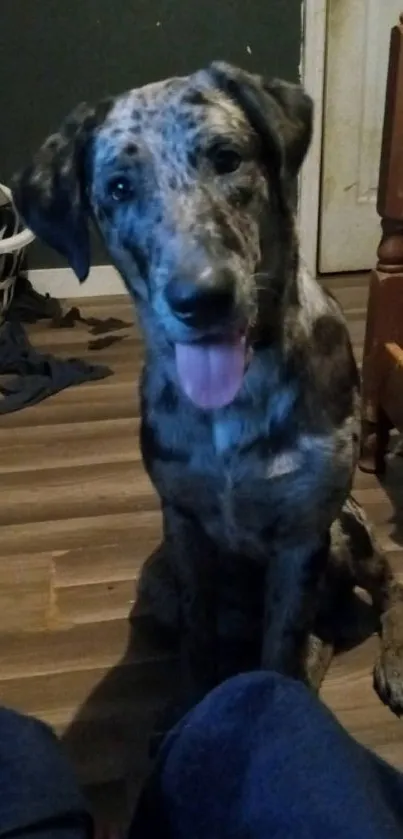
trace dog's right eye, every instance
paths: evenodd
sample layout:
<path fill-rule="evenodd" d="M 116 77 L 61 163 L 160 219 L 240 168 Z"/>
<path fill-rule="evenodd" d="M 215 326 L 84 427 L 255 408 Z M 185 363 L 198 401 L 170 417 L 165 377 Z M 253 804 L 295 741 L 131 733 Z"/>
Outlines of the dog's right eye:
<path fill-rule="evenodd" d="M 116 176 L 109 181 L 107 188 L 108 195 L 116 202 L 125 202 L 131 199 L 134 193 L 132 184 L 129 178 L 122 176 Z"/>
<path fill-rule="evenodd" d="M 238 150 L 228 145 L 216 143 L 208 150 L 207 156 L 217 175 L 224 175 L 233 173 L 242 165 L 242 156 Z"/>

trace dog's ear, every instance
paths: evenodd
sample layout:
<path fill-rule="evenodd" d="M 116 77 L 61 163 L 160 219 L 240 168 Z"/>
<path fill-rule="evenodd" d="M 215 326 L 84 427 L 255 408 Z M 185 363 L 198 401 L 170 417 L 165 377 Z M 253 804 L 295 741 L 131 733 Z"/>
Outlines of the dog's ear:
<path fill-rule="evenodd" d="M 13 198 L 17 209 L 27 226 L 44 242 L 65 257 L 81 282 L 88 276 L 90 265 L 90 244 L 86 192 L 86 152 L 95 124 L 95 110 L 82 103 L 66 120 L 59 131 L 48 138 L 34 157 L 30 165 L 14 177 L 12 184 Z"/>
<path fill-rule="evenodd" d="M 222 62 L 214 62 L 209 69 L 218 87 L 239 104 L 247 116 L 252 126 L 262 139 L 263 147 L 269 153 L 282 157 L 287 174 L 293 178 L 297 175 L 309 147 L 313 126 L 313 102 L 302 86 L 275 79 L 268 81 Z"/>

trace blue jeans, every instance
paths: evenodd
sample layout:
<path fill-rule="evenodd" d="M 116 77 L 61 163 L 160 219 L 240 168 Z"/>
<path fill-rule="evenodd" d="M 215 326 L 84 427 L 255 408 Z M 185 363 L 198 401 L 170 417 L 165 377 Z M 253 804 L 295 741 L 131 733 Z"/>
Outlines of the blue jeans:
<path fill-rule="evenodd" d="M 168 735 L 135 809 L 128 839 L 318 839 L 403 839 L 403 776 L 353 741 L 323 705 L 302 685 L 274 674 L 258 672 L 235 677 L 215 690 Z M 44 724 L 1 708 L 0 713 L 0 838 L 47 839 L 85 839 L 92 834 L 92 822 L 76 781 L 55 737 Z"/>
<path fill-rule="evenodd" d="M 56 738 L 48 727 L 36 720 L 6 709 L 0 708 L 0 837 L 29 837 L 33 839 L 52 839 L 56 837 L 63 839 L 84 839 L 92 835 L 92 821 L 74 775 Z"/>
<path fill-rule="evenodd" d="M 129 839 L 279 839 L 403 839 L 403 776 L 356 743 L 343 729 L 316 697 L 303 685 L 272 673 L 249 673 L 232 679 L 213 691 L 168 737 L 163 746 L 151 777 L 143 792 L 133 821 Z"/>

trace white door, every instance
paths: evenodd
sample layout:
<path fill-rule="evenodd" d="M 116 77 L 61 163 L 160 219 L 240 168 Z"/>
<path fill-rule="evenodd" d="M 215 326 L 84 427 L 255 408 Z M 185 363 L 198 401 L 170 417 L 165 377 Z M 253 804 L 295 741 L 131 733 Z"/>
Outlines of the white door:
<path fill-rule="evenodd" d="M 324 110 L 321 200 L 318 267 L 321 274 L 364 270 L 373 267 L 380 238 L 380 221 L 376 211 L 376 199 L 391 26 L 398 23 L 400 13 L 403 9 L 403 0 L 328 0 L 327 57 Z"/>

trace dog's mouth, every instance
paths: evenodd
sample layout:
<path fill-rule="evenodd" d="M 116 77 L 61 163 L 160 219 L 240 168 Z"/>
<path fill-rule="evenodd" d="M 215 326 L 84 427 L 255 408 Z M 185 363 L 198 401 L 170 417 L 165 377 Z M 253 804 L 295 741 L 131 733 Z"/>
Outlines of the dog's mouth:
<path fill-rule="evenodd" d="M 175 343 L 176 368 L 179 382 L 184 392 L 195 405 L 205 410 L 212 410 L 227 406 L 234 400 L 242 385 L 244 375 L 247 364 L 247 341 L 245 333 L 241 332 L 225 337 L 221 340 L 216 339 L 197 343 Z"/>

